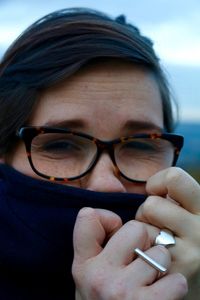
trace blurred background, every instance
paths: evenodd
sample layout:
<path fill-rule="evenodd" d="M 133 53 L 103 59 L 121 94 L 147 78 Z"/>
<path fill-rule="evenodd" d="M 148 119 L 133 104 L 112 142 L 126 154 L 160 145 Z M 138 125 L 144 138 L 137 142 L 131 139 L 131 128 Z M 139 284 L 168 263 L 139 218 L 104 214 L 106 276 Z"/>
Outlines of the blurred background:
<path fill-rule="evenodd" d="M 180 107 L 180 120 L 176 130 L 185 136 L 185 146 L 178 164 L 195 177 L 200 183 L 200 0 L 194 0 L 187 1 L 177 0 L 143 0 L 139 1 L 133 0 L 103 0 L 99 1 L 89 0 L 42 0 L 27 1 L 25 0 L 0 0 L 0 60 L 7 48 L 18 35 L 28 26 L 39 18 L 55 10 L 71 7 L 87 7 L 97 9 L 107 13 L 114 17 L 121 14 L 125 15 L 128 21 L 138 26 L 143 34 L 149 36 L 154 42 L 154 46 L 167 73 L 168 78 Z"/>

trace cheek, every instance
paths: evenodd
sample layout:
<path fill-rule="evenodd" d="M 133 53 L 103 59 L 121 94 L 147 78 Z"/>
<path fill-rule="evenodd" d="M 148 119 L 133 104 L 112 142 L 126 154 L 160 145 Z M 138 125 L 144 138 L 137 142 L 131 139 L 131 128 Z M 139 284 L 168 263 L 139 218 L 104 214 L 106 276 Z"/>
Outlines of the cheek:
<path fill-rule="evenodd" d="M 26 175 L 37 178 L 37 176 L 32 170 L 27 157 L 25 148 L 23 144 L 21 143 L 19 143 L 14 149 L 5 156 L 5 163 L 11 166 L 18 171 Z"/>
<path fill-rule="evenodd" d="M 121 181 L 125 188 L 128 193 L 132 193 L 145 194 L 145 195 L 147 194 L 146 189 L 146 184 L 144 183 L 140 184 L 132 182 L 130 182 L 122 178 Z"/>

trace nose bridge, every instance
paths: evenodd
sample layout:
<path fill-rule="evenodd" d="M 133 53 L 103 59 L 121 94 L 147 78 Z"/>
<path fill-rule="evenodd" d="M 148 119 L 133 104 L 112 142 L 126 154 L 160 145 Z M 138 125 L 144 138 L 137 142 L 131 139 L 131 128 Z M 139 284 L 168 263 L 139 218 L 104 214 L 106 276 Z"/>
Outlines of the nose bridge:
<path fill-rule="evenodd" d="M 100 141 L 98 144 L 98 158 L 95 165 L 88 176 L 87 183 L 87 188 L 91 190 L 97 191 L 112 192 L 126 192 L 125 188 L 120 179 L 120 176 L 119 171 L 116 165 L 114 157 L 114 148 L 113 143 Z"/>
<path fill-rule="evenodd" d="M 102 153 L 106 152 L 109 156 L 114 166 L 117 168 L 117 167 L 114 154 L 114 143 L 111 141 L 106 141 L 96 140 L 96 142 L 99 154 L 98 157 L 98 161 L 99 159 L 102 155 Z"/>

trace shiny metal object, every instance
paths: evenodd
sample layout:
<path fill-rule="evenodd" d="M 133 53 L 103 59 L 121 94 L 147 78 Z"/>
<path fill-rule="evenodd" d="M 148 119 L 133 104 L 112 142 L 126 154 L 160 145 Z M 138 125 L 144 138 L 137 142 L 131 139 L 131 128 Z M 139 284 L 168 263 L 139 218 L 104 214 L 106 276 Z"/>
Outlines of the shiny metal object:
<path fill-rule="evenodd" d="M 135 253 L 147 263 L 155 269 L 159 271 L 160 272 L 164 273 L 168 270 L 163 266 L 161 265 L 151 258 L 141 250 L 139 248 L 135 248 L 134 251 Z"/>
<path fill-rule="evenodd" d="M 155 245 L 161 245 L 166 247 L 171 246 L 176 244 L 175 238 L 174 237 L 171 231 L 167 230 L 168 229 L 164 229 L 162 230 L 161 230 L 159 234 L 156 238 L 155 241 Z"/>

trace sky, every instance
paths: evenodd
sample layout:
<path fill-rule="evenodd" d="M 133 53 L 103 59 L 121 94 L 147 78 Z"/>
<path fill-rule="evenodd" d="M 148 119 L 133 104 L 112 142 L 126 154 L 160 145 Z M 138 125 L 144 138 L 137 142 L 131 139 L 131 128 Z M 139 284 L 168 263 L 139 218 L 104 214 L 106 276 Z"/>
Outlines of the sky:
<path fill-rule="evenodd" d="M 181 0 L 102 0 L 98 1 L 92 0 L 35 0 L 31 1 L 21 0 L 0 0 L 0 58 L 7 48 L 17 36 L 33 22 L 46 14 L 59 9 L 70 7 L 87 7 L 97 9 L 107 13 L 114 17 L 121 14 L 126 15 L 128 21 L 139 27 L 142 33 L 150 37 L 154 42 L 155 49 L 167 74 L 175 95 L 180 107 L 180 117 L 181 121 L 200 122 L 200 0 L 194 0 L 185 1 Z"/>

